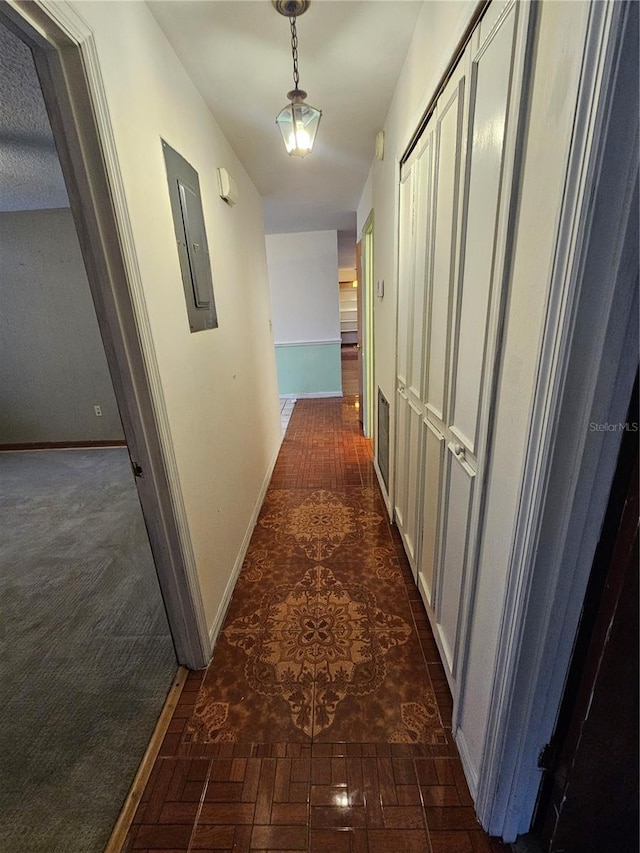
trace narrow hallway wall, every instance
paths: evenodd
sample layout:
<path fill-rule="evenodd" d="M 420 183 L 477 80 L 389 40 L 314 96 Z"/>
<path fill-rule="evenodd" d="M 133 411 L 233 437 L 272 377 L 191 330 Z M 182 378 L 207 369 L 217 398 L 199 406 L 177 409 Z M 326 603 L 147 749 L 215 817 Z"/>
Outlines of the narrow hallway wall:
<path fill-rule="evenodd" d="M 145 3 L 76 3 L 72 6 L 93 30 L 111 119 L 167 417 L 207 621 L 212 637 L 217 631 L 252 520 L 278 449 L 281 435 L 260 197 Z M 211 263 L 219 328 L 191 334 L 186 311 L 162 148 L 163 138 L 198 171 Z M 240 201 L 232 208 L 219 199 L 216 168 L 223 165 L 236 180 Z"/>

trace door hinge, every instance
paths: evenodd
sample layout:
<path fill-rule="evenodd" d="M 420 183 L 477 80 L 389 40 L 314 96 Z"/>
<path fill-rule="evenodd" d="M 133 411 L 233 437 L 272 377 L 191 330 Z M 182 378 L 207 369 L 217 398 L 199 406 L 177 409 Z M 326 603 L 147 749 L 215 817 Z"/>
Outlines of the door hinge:
<path fill-rule="evenodd" d="M 139 478 L 143 478 L 143 472 L 142 468 L 139 463 L 135 462 L 132 459 L 131 466 L 133 471 L 134 477 Z"/>

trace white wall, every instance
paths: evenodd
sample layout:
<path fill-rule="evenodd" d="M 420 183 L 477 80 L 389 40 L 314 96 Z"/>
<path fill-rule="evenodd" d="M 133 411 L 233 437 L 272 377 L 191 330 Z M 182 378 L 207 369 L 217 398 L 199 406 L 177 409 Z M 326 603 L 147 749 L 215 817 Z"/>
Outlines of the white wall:
<path fill-rule="evenodd" d="M 331 341 L 339 340 L 338 271 L 338 243 L 336 230 L 266 235 L 265 240 L 270 284 L 274 340 L 278 343 Z"/>
<path fill-rule="evenodd" d="M 2 309 L 0 313 L 0 444 L 123 440 L 124 436 L 78 240 L 70 208 L 0 213 L 0 285 Z M 95 417 L 94 405 L 101 406 L 102 417 Z"/>
<path fill-rule="evenodd" d="M 264 481 L 279 445 L 280 431 L 261 200 L 257 191 L 144 3 L 74 3 L 75 8 L 93 30 L 104 81 L 169 422 L 208 625 L 214 625 Z M 161 144 L 162 137 L 198 171 L 210 252 L 219 328 L 191 334 L 188 325 Z M 216 166 L 225 166 L 237 181 L 240 202 L 231 209 L 218 196 Z"/>

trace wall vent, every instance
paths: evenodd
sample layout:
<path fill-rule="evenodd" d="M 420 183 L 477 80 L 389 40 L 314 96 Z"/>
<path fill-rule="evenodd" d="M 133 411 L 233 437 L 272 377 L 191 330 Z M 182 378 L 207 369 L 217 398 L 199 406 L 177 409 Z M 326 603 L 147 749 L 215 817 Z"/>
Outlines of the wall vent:
<path fill-rule="evenodd" d="M 378 386 L 378 429 L 377 458 L 378 466 L 388 494 L 389 490 L 389 403 Z"/>

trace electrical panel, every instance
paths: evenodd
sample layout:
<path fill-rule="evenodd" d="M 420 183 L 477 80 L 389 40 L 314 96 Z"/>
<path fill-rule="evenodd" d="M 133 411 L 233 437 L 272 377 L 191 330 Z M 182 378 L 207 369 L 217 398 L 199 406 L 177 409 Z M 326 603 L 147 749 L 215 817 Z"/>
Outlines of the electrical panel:
<path fill-rule="evenodd" d="M 217 327 L 218 323 L 213 290 L 213 281 L 200 193 L 198 174 L 192 166 L 163 140 L 162 141 L 174 227 L 188 317 L 191 333 Z"/>

